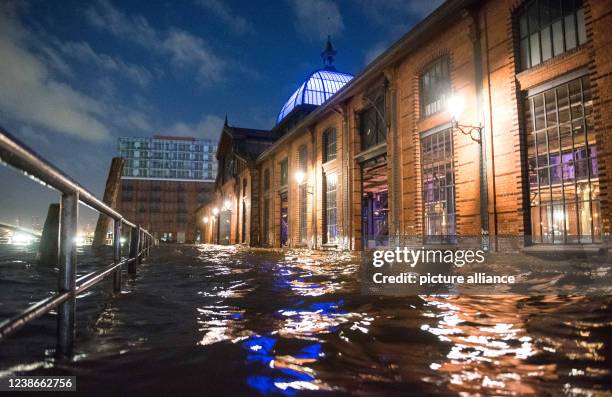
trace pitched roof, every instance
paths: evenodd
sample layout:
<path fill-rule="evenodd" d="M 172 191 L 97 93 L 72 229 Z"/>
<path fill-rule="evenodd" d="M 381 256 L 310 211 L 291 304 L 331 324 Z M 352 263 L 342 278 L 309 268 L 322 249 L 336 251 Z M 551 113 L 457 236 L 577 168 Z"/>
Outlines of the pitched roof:
<path fill-rule="evenodd" d="M 221 138 L 218 150 L 221 151 L 223 145 L 224 136 L 231 138 L 231 143 L 234 153 L 248 161 L 253 161 L 262 153 L 273 144 L 278 137 L 277 133 L 267 130 L 255 129 L 236 127 L 225 124 L 222 131 Z"/>

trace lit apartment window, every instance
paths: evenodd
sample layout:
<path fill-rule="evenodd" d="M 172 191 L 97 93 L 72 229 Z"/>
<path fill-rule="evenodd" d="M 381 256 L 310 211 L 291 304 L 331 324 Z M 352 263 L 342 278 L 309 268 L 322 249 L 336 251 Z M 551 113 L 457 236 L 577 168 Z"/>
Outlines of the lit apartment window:
<path fill-rule="evenodd" d="M 338 234 L 337 231 L 337 212 L 336 193 L 337 179 L 336 174 L 325 175 L 325 216 L 326 238 L 326 243 L 336 243 Z"/>
<path fill-rule="evenodd" d="M 421 140 L 421 150 L 423 202 L 424 224 L 424 236 L 438 236 L 444 239 L 453 239 L 456 233 L 455 228 L 455 195 L 453 159 L 453 149 L 452 128 L 424 135 Z"/>
<path fill-rule="evenodd" d="M 525 5 L 517 16 L 519 25 L 520 53 L 520 64 L 521 70 L 525 70 L 586 42 L 586 33 L 584 17 L 584 11 L 581 0 L 532 0 Z"/>
<path fill-rule="evenodd" d="M 529 171 L 532 238 L 533 243 L 589 243 L 601 240 L 601 234 L 598 167 L 592 117 L 592 103 L 589 78 L 583 77 L 526 98 L 525 103 L 528 165 Z"/>
<path fill-rule="evenodd" d="M 386 127 L 381 113 L 384 112 L 384 100 L 382 94 L 374 105 L 364 110 L 359 114 L 360 128 L 361 146 L 363 150 L 376 146 L 379 144 L 386 142 Z"/>
<path fill-rule="evenodd" d="M 323 162 L 327 162 L 336 159 L 336 130 L 333 128 L 328 128 L 323 134 Z"/>
<path fill-rule="evenodd" d="M 428 67 L 424 71 L 420 77 L 420 92 L 421 114 L 422 118 L 428 117 L 441 111 L 443 108 L 446 98 L 450 91 L 450 86 L 449 63 L 448 57 L 442 57 L 437 60 Z"/>

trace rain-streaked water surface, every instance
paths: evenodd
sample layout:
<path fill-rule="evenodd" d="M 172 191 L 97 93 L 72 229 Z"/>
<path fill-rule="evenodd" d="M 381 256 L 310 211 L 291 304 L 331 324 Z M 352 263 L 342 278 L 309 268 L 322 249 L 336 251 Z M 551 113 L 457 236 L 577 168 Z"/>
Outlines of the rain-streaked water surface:
<path fill-rule="evenodd" d="M 78 325 L 75 360 L 64 362 L 53 361 L 55 318 L 53 314 L 36 321 L 0 345 L 0 376 L 11 374 L 76 374 L 78 391 L 96 395 L 126 392 L 131 394 L 274 395 L 337 394 L 369 395 L 610 395 L 612 297 L 583 296 L 379 297 L 361 295 L 359 280 L 359 261 L 347 253 L 326 254 L 291 251 L 285 253 L 207 246 L 163 246 L 140 269 L 136 280 L 128 281 L 122 294 L 113 297 L 109 281 L 77 300 Z M 0 319 L 54 291 L 58 271 L 33 264 L 31 251 L 0 250 Z M 108 260 L 108 256 L 78 270 L 88 271 Z M 85 251 L 81 258 L 92 258 L 92 253 Z"/>

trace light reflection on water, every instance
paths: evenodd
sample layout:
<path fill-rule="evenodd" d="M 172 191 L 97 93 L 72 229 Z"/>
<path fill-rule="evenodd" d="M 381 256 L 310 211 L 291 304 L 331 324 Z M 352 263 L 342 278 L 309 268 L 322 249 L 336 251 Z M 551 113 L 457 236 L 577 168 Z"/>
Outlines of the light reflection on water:
<path fill-rule="evenodd" d="M 154 262 L 144 263 L 135 282 L 127 282 L 124 293 L 114 298 L 96 291 L 79 300 L 78 363 L 62 363 L 62 371 L 77 374 L 83 391 L 92 390 L 105 379 L 118 390 L 152 394 L 163 393 L 161 382 L 173 367 L 174 385 L 187 394 L 208 387 L 222 394 L 269 394 L 289 395 L 318 392 L 367 395 L 610 395 L 610 340 L 611 322 L 610 297 L 554 296 L 464 296 L 378 297 L 361 295 L 358 276 L 359 260 L 346 253 L 310 253 L 299 249 L 280 253 L 211 246 L 164 246 L 158 251 Z M 0 344 L 0 372 L 51 374 L 55 370 L 34 365 L 51 362 L 36 355 L 34 346 L 52 350 L 54 317 L 50 316 L 39 331 L 50 336 L 18 336 L 14 339 L 34 347 L 26 352 Z M 31 280 L 45 279 L 50 270 L 6 260 L 0 263 L 2 274 L 0 301 L 17 301 L 7 288 L 29 297 L 23 284 L 13 287 L 19 275 L 28 274 Z"/>

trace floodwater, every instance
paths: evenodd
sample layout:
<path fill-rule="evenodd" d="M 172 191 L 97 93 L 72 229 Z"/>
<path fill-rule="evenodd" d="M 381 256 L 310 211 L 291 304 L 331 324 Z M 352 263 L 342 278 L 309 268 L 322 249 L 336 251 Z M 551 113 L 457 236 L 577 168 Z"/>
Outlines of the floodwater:
<path fill-rule="evenodd" d="M 77 391 L 89 395 L 112 395 L 122 393 L 133 395 L 350 395 L 367 396 L 444 395 L 611 396 L 612 296 L 531 296 L 377 297 L 360 294 L 359 261 L 347 254 L 314 254 L 303 251 L 273 252 L 215 246 L 163 246 L 139 268 L 137 279 L 127 281 L 121 295 L 112 295 L 109 280 L 78 299 L 76 354 L 73 360 L 54 361 L 55 314 L 48 314 L 0 344 L 0 377 L 12 374 L 43 375 L 77 375 Z M 58 270 L 33 264 L 33 254 L 28 249 L 0 248 L 0 320 L 54 291 Z M 81 273 L 104 264 L 108 256 L 78 269 Z M 82 261 L 93 256 L 87 249 L 80 257 Z"/>

